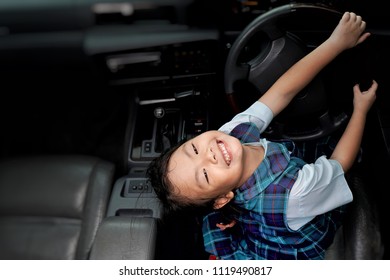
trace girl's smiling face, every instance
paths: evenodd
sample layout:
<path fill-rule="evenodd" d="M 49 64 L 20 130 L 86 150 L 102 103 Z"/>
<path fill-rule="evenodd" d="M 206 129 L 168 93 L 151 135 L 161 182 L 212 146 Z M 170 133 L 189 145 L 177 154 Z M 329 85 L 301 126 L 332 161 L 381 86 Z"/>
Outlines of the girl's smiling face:
<path fill-rule="evenodd" d="M 242 145 L 238 139 L 219 131 L 208 131 L 182 144 L 171 156 L 168 166 L 168 172 L 167 177 L 180 196 L 186 197 L 193 201 L 212 200 L 228 193 L 244 183 L 244 166 L 245 158 Z"/>

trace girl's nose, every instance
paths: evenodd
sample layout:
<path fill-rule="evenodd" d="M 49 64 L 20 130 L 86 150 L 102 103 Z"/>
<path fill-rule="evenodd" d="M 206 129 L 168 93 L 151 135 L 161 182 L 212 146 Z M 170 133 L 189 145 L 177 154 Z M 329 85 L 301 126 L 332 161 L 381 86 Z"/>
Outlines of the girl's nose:
<path fill-rule="evenodd" d="M 216 163 L 217 163 L 217 158 L 215 153 L 212 148 L 209 148 L 208 155 L 208 156 L 211 161 L 211 162 Z"/>

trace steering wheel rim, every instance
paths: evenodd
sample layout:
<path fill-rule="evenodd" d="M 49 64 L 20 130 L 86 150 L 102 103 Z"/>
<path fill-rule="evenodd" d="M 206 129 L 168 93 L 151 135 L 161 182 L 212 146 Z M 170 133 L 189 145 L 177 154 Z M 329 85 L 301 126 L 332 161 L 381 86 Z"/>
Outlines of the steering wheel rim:
<path fill-rule="evenodd" d="M 293 15 L 298 12 L 322 12 L 336 16 L 339 20 L 341 13 L 338 11 L 322 5 L 294 3 L 281 6 L 271 10 L 259 16 L 250 23 L 241 33 L 234 42 L 229 52 L 225 66 L 224 81 L 225 91 L 232 109 L 235 114 L 243 110 L 238 104 L 234 88 L 234 84 L 238 81 L 245 80 L 254 86 L 261 95 L 290 67 L 308 52 L 304 43 L 296 36 L 278 28 L 277 23 L 281 20 Z M 285 110 L 288 118 L 290 116 L 317 115 L 318 121 L 318 128 L 305 132 L 292 135 L 285 131 L 285 124 L 281 121 L 273 131 L 274 137 L 283 138 L 288 138 L 297 141 L 305 141 L 314 140 L 329 135 L 347 122 L 347 116 L 343 113 L 337 116 L 332 116 L 327 109 L 327 95 L 322 79 L 318 76 L 304 89 L 297 96 Z M 265 33 L 269 41 L 267 50 L 245 63 L 239 63 L 239 57 L 250 40 L 260 32 Z"/>

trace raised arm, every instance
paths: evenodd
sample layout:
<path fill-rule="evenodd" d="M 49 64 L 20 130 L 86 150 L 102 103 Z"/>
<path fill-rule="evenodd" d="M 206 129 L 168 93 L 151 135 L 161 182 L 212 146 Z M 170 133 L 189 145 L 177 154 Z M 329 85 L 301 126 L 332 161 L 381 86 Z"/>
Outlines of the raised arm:
<path fill-rule="evenodd" d="M 353 13 L 345 12 L 340 21 L 332 33 L 330 37 L 315 49 L 300 60 L 295 64 L 276 81 L 273 85 L 259 100 L 268 106 L 272 111 L 275 116 L 281 112 L 290 102 L 320 71 L 338 55 L 345 50 L 351 48 L 364 41 L 371 33 L 364 32 L 366 24 L 361 17 Z"/>
<path fill-rule="evenodd" d="M 366 116 L 369 110 L 374 102 L 376 98 L 376 92 L 378 85 L 374 80 L 372 84 L 368 91 L 361 92 L 359 85 L 355 85 L 353 89 L 354 93 L 354 109 L 352 115 L 345 131 L 344 132 L 330 158 L 337 160 L 341 165 L 345 173 L 350 169 L 354 162 L 359 151 L 364 130 L 366 120 Z"/>

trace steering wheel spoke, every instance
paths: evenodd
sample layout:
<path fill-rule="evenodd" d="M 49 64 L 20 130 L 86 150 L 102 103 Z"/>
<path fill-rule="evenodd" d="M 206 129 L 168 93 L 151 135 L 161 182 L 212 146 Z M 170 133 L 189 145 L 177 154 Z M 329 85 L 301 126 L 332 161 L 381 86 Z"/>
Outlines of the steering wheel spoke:
<path fill-rule="evenodd" d="M 233 84 L 238 81 L 241 80 L 248 79 L 251 67 L 250 64 L 246 63 L 241 63 L 237 65 L 232 66 L 234 67 L 225 68 L 225 77 L 229 75 L 231 83 L 231 88 L 226 88 L 225 86 L 225 92 L 228 94 L 232 94 L 234 93 Z"/>
<path fill-rule="evenodd" d="M 306 47 L 294 38 L 285 35 L 269 42 L 270 47 L 266 51 L 249 62 L 251 66 L 248 78 L 248 81 L 252 83 L 259 91 L 261 94 L 265 93 L 280 76 L 291 66 L 307 53 Z"/>

